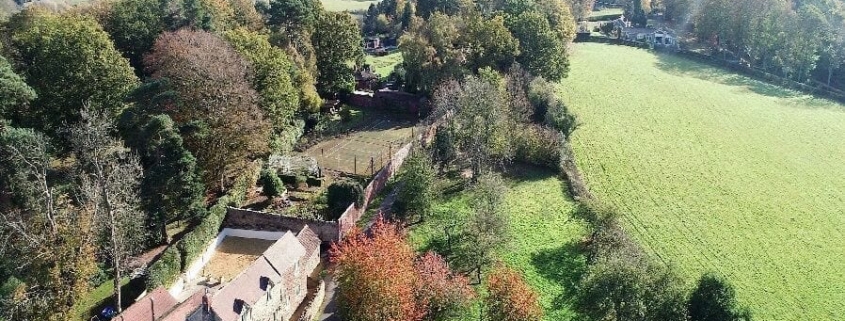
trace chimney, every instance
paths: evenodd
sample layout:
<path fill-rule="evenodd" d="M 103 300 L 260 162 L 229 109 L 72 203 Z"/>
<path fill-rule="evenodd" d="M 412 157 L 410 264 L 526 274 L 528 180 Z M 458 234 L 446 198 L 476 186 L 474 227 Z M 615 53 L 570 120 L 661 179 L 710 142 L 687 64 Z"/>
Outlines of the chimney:
<path fill-rule="evenodd" d="M 150 321 L 154 321 L 156 320 L 155 309 L 154 299 L 151 296 L 149 300 L 150 301 L 151 309 L 151 314 L 152 320 Z"/>

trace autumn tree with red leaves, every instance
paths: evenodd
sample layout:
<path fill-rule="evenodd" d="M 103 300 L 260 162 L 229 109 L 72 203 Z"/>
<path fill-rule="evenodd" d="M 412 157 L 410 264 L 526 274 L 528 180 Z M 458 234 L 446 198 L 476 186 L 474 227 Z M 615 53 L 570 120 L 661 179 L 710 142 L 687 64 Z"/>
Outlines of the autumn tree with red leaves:
<path fill-rule="evenodd" d="M 338 283 L 339 311 L 344 320 L 357 321 L 394 321 L 439 320 L 452 315 L 468 304 L 474 295 L 465 277 L 453 274 L 449 269 L 442 257 L 431 252 L 417 259 L 413 249 L 406 241 L 399 226 L 379 220 L 371 229 L 369 235 L 356 231 L 339 243 L 335 244 L 329 252 L 332 263 L 336 264 L 335 277 Z"/>
<path fill-rule="evenodd" d="M 539 304 L 538 299 L 538 295 L 534 289 L 527 285 L 519 273 L 505 266 L 499 265 L 489 274 L 487 281 L 488 294 L 485 298 L 486 312 L 489 320 L 508 321 L 534 321 L 541 320 L 543 315 L 542 308 Z"/>
<path fill-rule="evenodd" d="M 474 296 L 474 292 L 465 276 L 452 273 L 445 261 L 439 254 L 428 252 L 416 260 L 415 266 L 419 279 L 417 287 L 417 299 L 422 308 L 426 313 L 425 320 L 443 320 L 453 316 L 469 305 Z"/>

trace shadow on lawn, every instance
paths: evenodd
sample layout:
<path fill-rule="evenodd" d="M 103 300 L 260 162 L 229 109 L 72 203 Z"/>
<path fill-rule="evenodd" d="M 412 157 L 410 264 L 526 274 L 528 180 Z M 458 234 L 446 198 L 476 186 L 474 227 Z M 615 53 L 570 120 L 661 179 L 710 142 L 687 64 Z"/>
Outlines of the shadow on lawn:
<path fill-rule="evenodd" d="M 659 61 L 655 64 L 661 70 L 671 74 L 688 77 L 692 77 L 704 80 L 711 81 L 731 86 L 743 87 L 752 92 L 770 97 L 783 98 L 792 98 L 805 96 L 799 92 L 795 91 L 761 81 L 742 75 L 730 70 L 707 65 L 684 58 L 669 54 L 657 54 Z"/>
<path fill-rule="evenodd" d="M 563 286 L 564 291 L 561 295 L 554 299 L 552 303 L 554 309 L 566 308 L 570 307 L 577 292 L 578 283 L 586 272 L 587 267 L 586 258 L 581 247 L 577 241 L 571 241 L 559 247 L 541 251 L 533 256 L 531 262 L 536 268 L 542 276 L 555 282 Z"/>

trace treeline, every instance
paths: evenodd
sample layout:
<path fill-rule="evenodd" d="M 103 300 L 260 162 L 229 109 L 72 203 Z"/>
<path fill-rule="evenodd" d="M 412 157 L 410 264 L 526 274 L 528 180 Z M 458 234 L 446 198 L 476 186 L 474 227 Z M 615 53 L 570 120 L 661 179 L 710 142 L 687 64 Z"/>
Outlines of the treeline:
<path fill-rule="evenodd" d="M 693 1 L 689 0 L 661 0 L 652 2 L 651 8 L 665 11 L 665 16 L 691 30 L 697 35 L 699 42 L 712 45 L 720 50 L 717 54 L 721 54 L 728 59 L 745 62 L 764 71 L 801 82 L 812 80 L 843 90 L 845 82 L 845 71 L 842 67 L 845 60 L 845 7 L 840 0 L 809 0 L 795 1 L 773 0 L 742 0 L 738 1 L 720 0 Z"/>
<path fill-rule="evenodd" d="M 210 220 L 208 206 L 225 191 L 243 189 L 256 183 L 236 181 L 253 162 L 272 153 L 287 154 L 310 129 L 306 120 L 319 114 L 322 98 L 353 89 L 352 71 L 362 60 L 360 29 L 349 14 L 325 12 L 318 1 L 278 0 L 257 3 L 240 0 L 119 0 L 62 8 L 39 2 L 29 4 L 0 23 L 0 164 L 0 239 L 0 320 L 66 320 L 79 318 L 77 303 L 93 288 L 107 281 L 114 282 L 115 307 L 121 308 L 120 281 L 127 275 L 130 256 L 172 240 L 168 224 L 176 222 L 193 229 L 180 249 L 188 257 L 218 229 L 223 207 L 213 208 Z"/>

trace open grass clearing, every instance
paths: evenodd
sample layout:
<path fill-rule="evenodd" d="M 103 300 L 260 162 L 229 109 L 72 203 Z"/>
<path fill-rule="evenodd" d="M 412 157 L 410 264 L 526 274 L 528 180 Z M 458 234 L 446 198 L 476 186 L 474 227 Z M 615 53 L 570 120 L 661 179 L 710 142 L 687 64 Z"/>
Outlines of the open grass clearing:
<path fill-rule="evenodd" d="M 394 52 L 383 56 L 369 55 L 366 56 L 365 63 L 370 65 L 374 72 L 378 74 L 382 77 L 388 77 L 395 67 L 403 62 L 403 58 L 401 52 Z"/>
<path fill-rule="evenodd" d="M 333 12 L 342 11 L 366 11 L 371 4 L 376 4 L 380 1 L 368 1 L 346 0 L 321 0 L 323 7 L 328 11 L 335 11 Z"/>
<path fill-rule="evenodd" d="M 574 48 L 571 73 L 561 86 L 562 98 L 578 116 L 581 125 L 575 132 L 572 143 L 579 166 L 589 186 L 599 199 L 622 212 L 624 226 L 655 258 L 675 267 L 691 285 L 705 271 L 724 273 L 736 287 L 741 303 L 749 305 L 758 320 L 845 320 L 845 187 L 845 108 L 829 101 L 818 99 L 670 55 L 663 55 L 629 47 L 595 44 L 577 44 Z"/>
<path fill-rule="evenodd" d="M 568 320 L 574 317 L 569 303 L 578 281 L 586 268 L 585 258 L 577 249 L 577 244 L 587 233 L 587 226 L 572 216 L 575 206 L 570 197 L 565 194 L 563 182 L 551 172 L 532 168 L 521 168 L 513 172 L 518 174 L 507 178 L 508 190 L 504 203 L 504 210 L 509 218 L 511 242 L 498 255 L 503 262 L 521 273 L 528 283 L 540 293 L 540 300 L 545 312 L 545 320 Z M 423 223 L 412 226 L 409 239 L 420 252 L 428 249 L 445 237 L 444 227 L 471 213 L 468 191 L 461 191 L 441 197 L 435 205 L 434 216 Z M 439 181 L 437 190 L 446 191 L 457 189 L 453 182 Z"/>
<path fill-rule="evenodd" d="M 594 10 L 591 12 L 589 17 L 611 16 L 612 15 L 621 15 L 624 13 L 624 9 L 622 8 L 609 7 L 605 7 L 601 10 Z"/>

